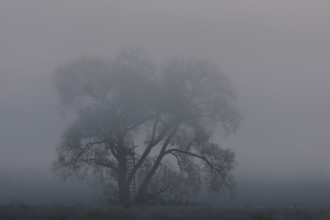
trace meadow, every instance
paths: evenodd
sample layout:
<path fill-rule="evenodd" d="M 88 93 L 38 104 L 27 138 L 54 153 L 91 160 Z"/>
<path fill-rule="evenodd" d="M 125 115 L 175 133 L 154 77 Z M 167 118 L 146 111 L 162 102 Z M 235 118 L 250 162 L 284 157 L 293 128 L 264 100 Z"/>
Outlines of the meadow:
<path fill-rule="evenodd" d="M 221 207 L 206 207 L 202 206 L 180 207 L 147 207 L 124 209 L 119 207 L 103 208 L 64 207 L 30 207 L 22 205 L 13 205 L 9 206 L 0 206 L 0 220 L 39 220 L 43 219 L 52 220 L 103 220 L 108 219 L 119 220 L 129 219 L 144 220 L 151 220 L 155 219 L 160 220 L 189 220 L 199 220 L 203 219 L 218 220 L 276 220 L 326 220 L 330 219 L 330 207 L 233 207 L 229 208 Z"/>

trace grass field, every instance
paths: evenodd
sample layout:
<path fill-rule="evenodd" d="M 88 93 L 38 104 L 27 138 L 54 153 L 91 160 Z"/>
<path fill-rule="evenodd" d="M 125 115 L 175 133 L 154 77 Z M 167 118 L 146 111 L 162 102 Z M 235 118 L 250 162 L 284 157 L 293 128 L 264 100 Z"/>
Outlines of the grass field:
<path fill-rule="evenodd" d="M 0 209 L 0 220 L 39 220 L 43 219 L 48 220 L 107 220 L 111 219 L 116 220 L 132 219 L 147 220 L 155 219 L 160 220 L 174 219 L 181 220 L 208 219 L 213 220 L 217 219 L 240 220 L 292 220 L 330 220 L 330 208 L 322 207 L 295 207 L 273 208 L 232 208 L 210 207 L 203 207 L 199 206 L 193 207 L 150 207 L 134 208 L 127 210 L 117 207 L 112 207 L 107 209 L 99 208 L 65 207 L 38 207 L 16 206 L 2 206 Z"/>

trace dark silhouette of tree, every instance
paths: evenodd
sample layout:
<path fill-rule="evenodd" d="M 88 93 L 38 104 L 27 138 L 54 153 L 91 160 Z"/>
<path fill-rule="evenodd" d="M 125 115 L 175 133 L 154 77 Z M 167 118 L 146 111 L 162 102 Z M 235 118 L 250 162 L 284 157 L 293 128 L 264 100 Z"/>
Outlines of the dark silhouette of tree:
<path fill-rule="evenodd" d="M 235 94 L 227 77 L 219 71 L 216 66 L 203 60 L 175 58 L 165 63 L 158 72 L 143 50 L 136 48 L 123 48 L 113 60 L 81 58 L 60 66 L 54 74 L 54 81 L 62 106 L 73 113 L 75 120 L 66 128 L 57 150 L 57 159 L 52 167 L 64 178 L 73 176 L 81 178 L 91 177 L 102 186 L 108 197 L 119 202 L 123 206 L 140 205 L 157 198 L 172 200 L 193 196 L 204 186 L 211 192 L 219 192 L 233 187 L 233 179 L 231 173 L 235 165 L 234 154 L 231 150 L 222 148 L 211 140 L 216 125 L 222 125 L 224 131 L 229 134 L 237 130 L 240 120 L 240 115 L 235 103 Z"/>

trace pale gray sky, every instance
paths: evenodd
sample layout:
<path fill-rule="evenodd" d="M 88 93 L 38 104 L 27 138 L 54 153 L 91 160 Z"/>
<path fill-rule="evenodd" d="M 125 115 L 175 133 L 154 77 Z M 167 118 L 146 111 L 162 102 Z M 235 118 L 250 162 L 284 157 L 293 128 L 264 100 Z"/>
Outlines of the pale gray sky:
<path fill-rule="evenodd" d="M 131 1 L 87 0 L 60 0 L 52 1 L 34 0 L 24 1 L 2 0 L 0 4 L 0 173 L 12 173 L 28 171 L 47 174 L 55 155 L 55 147 L 65 123 L 60 117 L 58 109 L 55 90 L 51 87 L 50 76 L 54 68 L 59 64 L 81 56 L 94 56 L 111 57 L 119 47 L 130 44 L 144 47 L 157 63 L 170 56 L 191 56 L 208 60 L 218 65 L 232 80 L 239 96 L 239 104 L 244 120 L 238 132 L 223 142 L 232 148 L 237 154 L 236 178 L 277 179 L 308 177 L 319 178 L 330 182 L 330 145 L 330 61 L 330 2 L 326 0 L 236 0 L 203 0 L 160 1 L 150 0 Z"/>

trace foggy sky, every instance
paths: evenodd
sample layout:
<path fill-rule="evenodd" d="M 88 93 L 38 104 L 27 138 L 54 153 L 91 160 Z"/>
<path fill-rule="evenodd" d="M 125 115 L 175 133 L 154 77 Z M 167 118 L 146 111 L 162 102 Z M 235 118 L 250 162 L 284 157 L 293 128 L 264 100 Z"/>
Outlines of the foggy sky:
<path fill-rule="evenodd" d="M 330 60 L 330 2 L 326 0 L 275 0 L 277 1 L 249 0 L 199 1 L 195 0 L 169 1 L 140 0 L 142 1 L 74 0 L 43 1 L 39 0 L 19 1 L 5 0 L 0 2 L 0 176 L 7 175 L 15 176 L 19 173 L 37 173 L 50 176 L 50 166 L 55 157 L 55 149 L 66 122 L 60 115 L 55 90 L 51 85 L 50 77 L 55 67 L 64 62 L 83 56 L 111 57 L 120 46 L 135 45 L 145 48 L 154 61 L 159 62 L 169 57 L 178 56 L 190 56 L 205 59 L 216 64 L 232 81 L 238 93 L 239 99 L 238 103 L 244 119 L 237 133 L 224 140 L 219 133 L 219 139 L 223 145 L 231 147 L 236 153 L 237 165 L 235 171 L 236 179 L 250 178 L 256 180 L 289 180 L 303 178 L 318 179 L 330 183 L 330 134 Z"/>

